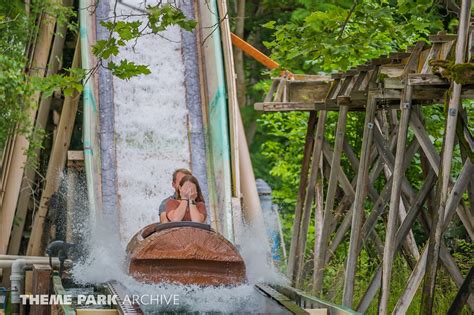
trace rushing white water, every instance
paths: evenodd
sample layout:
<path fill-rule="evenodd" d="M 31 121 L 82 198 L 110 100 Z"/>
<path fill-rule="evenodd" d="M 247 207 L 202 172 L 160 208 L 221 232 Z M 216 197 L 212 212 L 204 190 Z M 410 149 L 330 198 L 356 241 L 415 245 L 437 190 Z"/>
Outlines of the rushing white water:
<path fill-rule="evenodd" d="M 286 279 L 278 273 L 267 257 L 266 244 L 259 243 L 253 236 L 259 233 L 252 227 L 241 227 L 242 235 L 238 235 L 243 240 L 240 251 L 246 265 L 248 284 L 231 287 L 200 287 L 192 285 L 187 286 L 163 283 L 159 284 L 146 284 L 137 281 L 126 273 L 126 256 L 119 241 L 106 223 L 99 223 L 92 233 L 89 246 L 90 252 L 86 261 L 75 265 L 72 274 L 76 283 L 88 284 L 105 283 L 114 279 L 126 287 L 128 295 L 157 295 L 162 294 L 179 296 L 179 305 L 171 307 L 166 305 L 149 305 L 147 313 L 167 310 L 170 311 L 238 313 L 262 313 L 268 307 L 268 303 L 254 288 L 254 284 L 262 282 L 271 283 L 286 283 Z"/>
<path fill-rule="evenodd" d="M 183 167 L 190 168 L 190 155 L 188 133 L 188 114 L 185 97 L 183 57 L 181 51 L 181 43 L 180 28 L 171 27 L 162 33 L 162 37 L 150 35 L 139 39 L 134 48 L 129 45 L 121 49 L 116 61 L 125 58 L 136 63 L 149 65 L 152 74 L 133 78 L 127 81 L 114 77 L 113 82 L 115 110 L 115 121 L 117 164 L 117 176 L 120 210 L 120 232 L 122 244 L 126 244 L 136 231 L 149 223 L 159 221 L 158 208 L 161 201 L 172 193 L 171 176 L 174 169 Z M 118 3 L 117 11 L 118 15 L 138 12 Z M 143 0 L 126 0 L 125 3 L 138 7 L 142 6 Z"/>

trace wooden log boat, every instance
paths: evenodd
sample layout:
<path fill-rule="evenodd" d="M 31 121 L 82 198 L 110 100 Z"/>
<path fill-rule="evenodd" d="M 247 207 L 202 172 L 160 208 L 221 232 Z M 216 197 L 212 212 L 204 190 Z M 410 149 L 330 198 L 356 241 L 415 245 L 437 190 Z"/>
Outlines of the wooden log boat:
<path fill-rule="evenodd" d="M 129 262 L 129 273 L 137 280 L 149 283 L 169 282 L 183 284 L 192 284 L 208 286 L 223 285 L 236 285 L 246 282 L 244 261 L 233 244 L 227 240 L 221 235 L 211 229 L 209 225 L 192 222 L 174 222 L 170 223 L 156 223 L 148 225 L 134 235 L 127 247 L 127 251 Z"/>

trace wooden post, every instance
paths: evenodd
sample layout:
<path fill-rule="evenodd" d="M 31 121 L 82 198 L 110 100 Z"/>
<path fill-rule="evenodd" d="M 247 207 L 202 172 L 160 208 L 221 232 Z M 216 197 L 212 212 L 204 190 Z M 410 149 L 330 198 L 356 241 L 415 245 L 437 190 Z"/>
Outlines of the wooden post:
<path fill-rule="evenodd" d="M 8 180 L 8 175 L 10 167 L 12 160 L 14 146 L 16 135 L 10 135 L 6 140 L 3 150 L 0 162 L 1 171 L 0 178 L 0 209 L 2 209 L 4 200 L 6 187 Z"/>
<path fill-rule="evenodd" d="M 449 309 L 447 315 L 456 315 L 461 313 L 462 309 L 471 293 L 474 292 L 474 267 L 471 268 L 456 296 Z"/>
<path fill-rule="evenodd" d="M 365 199 L 367 192 L 368 176 L 370 152 L 370 148 L 372 143 L 372 138 L 374 123 L 374 117 L 377 101 L 373 92 L 374 91 L 369 91 L 368 100 L 364 125 L 364 130 L 361 151 L 355 197 L 353 206 L 352 223 L 350 242 L 345 274 L 343 300 L 343 304 L 348 307 L 352 307 L 354 292 L 354 285 L 358 253 L 360 244 L 360 234 L 363 212 L 364 199 Z"/>
<path fill-rule="evenodd" d="M 405 314 L 420 284 L 425 272 L 426 261 L 428 256 L 428 248 L 426 245 L 421 256 L 421 257 L 411 275 L 409 279 L 405 290 L 397 303 L 393 312 L 395 314 Z M 450 219 L 454 213 L 459 202 L 470 180 L 474 171 L 474 168 L 470 161 L 466 161 L 459 177 L 448 198 L 446 210 L 446 214 L 443 221 L 444 223 L 442 229 L 444 231 L 448 224 Z M 431 229 L 435 229 L 433 225 Z"/>
<path fill-rule="evenodd" d="M 415 192 L 405 178 L 404 175 L 406 168 L 408 167 L 413 156 L 415 154 L 419 147 L 416 141 L 413 141 L 408 148 L 404 152 L 404 161 L 400 167 L 403 169 L 398 171 L 402 174 L 400 178 L 402 184 L 402 188 L 409 192 L 407 194 L 409 200 L 403 200 L 400 195 L 399 206 L 397 213 L 398 219 L 402 223 L 406 216 L 406 209 L 404 205 L 414 201 Z M 395 158 L 390 150 L 387 150 L 385 141 L 378 128 L 376 128 L 374 132 L 374 138 L 382 157 L 385 162 L 384 168 L 387 179 L 393 179 L 393 175 L 395 166 Z M 414 266 L 414 260 L 419 260 L 419 251 L 412 231 L 410 231 L 403 245 L 406 253 L 407 262 L 410 266 Z M 377 209 L 379 199 L 374 206 L 371 215 L 375 212 L 376 208 Z M 390 180 L 390 184 L 386 183 L 386 187 L 390 185 L 392 181 Z M 363 231 L 367 225 L 364 224 Z M 385 186 L 383 192 L 386 192 Z M 393 186 L 388 189 L 392 190 Z M 375 214 L 378 216 L 377 211 Z M 374 222 L 372 219 L 372 225 Z"/>
<path fill-rule="evenodd" d="M 386 234 L 383 259 L 382 278 L 382 290 L 379 308 L 379 314 L 387 314 L 388 310 L 388 302 L 390 290 L 390 284 L 391 272 L 394 255 L 394 238 L 397 228 L 397 218 L 400 206 L 402 180 L 404 177 L 403 167 L 406 149 L 406 143 L 409 119 L 412 103 L 412 97 L 413 87 L 406 84 L 405 88 L 404 97 L 401 103 L 401 117 L 400 119 L 394 169 L 393 174 L 393 182 L 391 191 L 391 195 Z"/>
<path fill-rule="evenodd" d="M 423 185 L 421 189 L 415 198 L 415 200 L 408 212 L 404 220 L 398 229 L 395 238 L 394 251 L 397 252 L 403 240 L 406 236 L 417 216 L 429 192 L 431 191 L 435 176 L 433 172 L 430 172 Z M 362 312 L 366 311 L 370 303 L 374 297 L 381 284 L 382 269 L 382 265 L 380 265 L 377 270 L 375 275 L 372 280 L 367 291 L 359 303 L 358 310 Z"/>
<path fill-rule="evenodd" d="M 416 136 L 418 141 L 421 145 L 426 156 L 431 166 L 436 174 L 439 175 L 440 167 L 439 168 L 440 161 L 440 157 L 431 141 L 418 116 L 415 112 L 413 116 L 412 114 L 410 120 L 410 125 Z M 474 229 L 473 224 L 471 224 L 470 216 L 459 205 L 456 209 L 457 213 L 467 232 L 472 240 L 474 237 Z M 450 178 L 450 185 L 452 182 Z"/>
<path fill-rule="evenodd" d="M 301 230 L 297 241 L 296 250 L 296 254 L 297 258 L 295 262 L 296 272 L 295 282 L 297 286 L 300 282 L 304 261 L 304 255 L 311 214 L 311 209 L 315 194 L 315 188 L 318 176 L 318 168 L 322 154 L 322 150 L 324 135 L 324 131 L 327 114 L 327 111 L 323 110 L 320 113 L 316 128 L 315 141 L 312 156 L 311 171 L 303 207 L 302 212 L 302 217 Z"/>
<path fill-rule="evenodd" d="M 296 273 L 295 263 L 298 259 L 298 254 L 296 250 L 298 240 L 301 229 L 301 224 L 302 210 L 306 194 L 306 190 L 311 159 L 314 143 L 314 136 L 317 118 L 316 111 L 311 111 L 309 117 L 306 134 L 306 139 L 301 173 L 298 194 L 295 210 L 295 215 L 292 233 L 292 235 L 288 260 L 287 274 L 293 284 L 295 283 Z"/>
<path fill-rule="evenodd" d="M 321 242 L 322 234 L 324 230 L 323 225 L 324 227 L 324 203 L 323 182 L 323 178 L 321 175 L 321 179 L 317 181 L 316 186 L 316 196 L 315 219 L 315 229 L 314 244 L 313 263 L 315 267 L 318 260 L 320 255 L 321 255 L 321 251 L 319 251 L 320 246 L 318 246 Z M 313 295 L 319 295 L 321 290 L 317 290 L 317 285 L 316 281 L 320 281 L 316 277 L 316 273 L 317 272 L 313 271 Z"/>
<path fill-rule="evenodd" d="M 32 268 L 33 269 L 32 292 L 33 295 L 46 295 L 50 294 L 49 290 L 50 286 L 52 270 L 49 265 L 44 265 L 34 264 Z M 50 310 L 50 305 L 31 305 L 30 314 L 33 315 L 48 315 Z"/>
<path fill-rule="evenodd" d="M 51 195 L 58 190 L 61 175 L 64 167 L 73 129 L 80 97 L 77 92 L 72 95 L 65 97 L 58 130 L 58 135 L 53 145 L 46 175 L 46 179 L 41 198 L 39 207 L 34 220 L 30 239 L 28 244 L 27 255 L 38 255 L 42 254 L 42 239 L 44 222 L 48 209 L 48 203 Z M 78 38 L 72 66 L 74 68 L 79 67 L 80 61 L 80 55 L 79 40 Z"/>
<path fill-rule="evenodd" d="M 18 195 L 20 191 L 21 183 L 24 171 L 24 167 L 27 160 L 26 152 L 29 147 L 29 142 L 26 135 L 18 134 L 15 139 L 12 162 L 9 171 L 7 184 L 1 211 L 0 224 L 2 228 L 0 236 L 0 254 L 5 254 L 7 249 L 18 199 Z M 36 45 L 33 56 L 33 60 L 30 75 L 32 77 L 42 77 L 44 76 L 53 37 L 56 18 L 51 15 L 44 15 L 41 21 L 40 29 Z M 29 121 L 34 122 L 37 110 L 35 105 L 28 110 Z M 33 104 L 37 104 L 41 94 L 37 92 L 32 95 L 30 100 Z M 58 2 L 58 0 L 53 0 L 53 2 Z"/>
<path fill-rule="evenodd" d="M 10 240 L 8 248 L 8 254 L 17 255 L 19 251 L 27 213 L 30 199 L 34 192 L 30 188 L 35 178 L 35 168 L 30 165 L 25 171 L 21 186 L 20 195 L 18 199 L 18 203 L 15 218 L 17 223 L 13 226 Z M 66 28 L 67 24 L 65 23 L 57 23 L 56 30 L 49 58 L 48 70 L 46 75 L 49 76 L 56 73 L 59 69 L 63 53 L 64 44 L 66 36 Z M 39 106 L 35 124 L 35 132 L 44 129 L 47 125 L 52 98 L 52 96 L 42 98 Z M 30 163 L 34 163 L 39 157 L 41 150 L 38 148 L 35 149 L 34 160 L 27 162 Z M 71 0 L 63 0 L 64 6 L 71 6 Z M 34 136 L 37 137 L 36 133 Z"/>
<path fill-rule="evenodd" d="M 337 186 L 338 174 L 340 167 L 340 161 L 346 126 L 348 106 L 343 104 L 340 108 L 337 125 L 334 151 L 331 162 L 330 173 L 328 184 L 328 189 L 326 195 L 326 200 L 323 217 L 323 222 L 316 222 L 316 227 L 320 230 L 319 235 L 319 239 L 315 239 L 315 247 L 314 251 L 315 257 L 314 262 L 313 285 L 313 294 L 318 295 L 320 294 L 322 287 L 326 257 L 329 234 L 329 226 L 332 218 L 332 214 L 334 206 L 336 192 Z"/>
<path fill-rule="evenodd" d="M 436 278 L 436 273 L 438 265 L 438 259 L 444 222 L 445 209 L 448 196 L 448 187 L 450 179 L 456 127 L 458 113 L 460 104 L 461 88 L 460 84 L 454 82 L 447 115 L 445 136 L 443 144 L 443 148 L 442 161 L 437 189 L 437 197 L 439 201 L 435 203 L 438 207 L 433 214 L 433 219 L 428 250 L 428 256 L 422 295 L 421 308 L 421 312 L 427 314 L 431 313 L 433 304 Z M 460 20 L 456 47 L 455 64 L 463 63 L 465 59 L 465 55 L 469 23 L 471 12 L 471 0 L 463 0 L 461 5 Z"/>

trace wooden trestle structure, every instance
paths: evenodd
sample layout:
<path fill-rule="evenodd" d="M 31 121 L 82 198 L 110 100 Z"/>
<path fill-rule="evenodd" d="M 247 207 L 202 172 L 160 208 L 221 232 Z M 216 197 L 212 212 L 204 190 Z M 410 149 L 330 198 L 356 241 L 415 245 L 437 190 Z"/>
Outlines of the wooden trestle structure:
<path fill-rule="evenodd" d="M 63 96 L 60 92 L 47 97 L 36 91 L 31 97 L 32 106 L 28 110 L 29 124 L 27 134 L 34 134 L 31 138 L 24 134 L 16 134 L 8 138 L 4 149 L 0 156 L 0 254 L 18 255 L 24 253 L 31 255 L 43 255 L 46 242 L 54 238 L 55 230 L 52 216 L 47 210 L 53 206 L 51 200 L 59 188 L 73 132 L 80 99 L 79 93 L 75 92 L 70 96 Z M 61 72 L 64 65 L 79 69 L 81 65 L 80 47 L 78 38 L 68 30 L 66 23 L 60 23 L 55 16 L 40 12 L 36 17 L 39 27 L 32 32 L 26 50 L 28 61 L 25 71 L 30 77 L 42 78 Z M 33 156 L 26 155 L 32 138 L 36 141 L 45 142 L 37 134 L 53 124 L 52 133 L 45 136 L 52 144 L 41 152 L 41 148 L 35 147 Z M 72 0 L 54 0 L 53 3 L 67 7 L 72 6 Z M 38 165 L 41 160 L 45 161 L 46 166 L 42 170 Z M 64 50 L 70 55 L 65 57 Z M 8 277 L 4 277 L 4 282 L 8 281 Z M 31 228 L 31 234 L 26 233 Z"/>
<path fill-rule="evenodd" d="M 464 279 L 454 259 L 443 242 L 442 234 L 455 216 L 459 217 L 470 238 L 474 239 L 474 173 L 473 158 L 474 142 L 461 100 L 474 98 L 473 80 L 462 85 L 443 77 L 434 65 L 450 60 L 457 64 L 472 62 L 474 49 L 474 32 L 470 23 L 471 1 L 463 1 L 458 35 L 440 34 L 429 37 L 431 45 L 420 42 L 406 52 L 399 52 L 371 60 L 365 64 L 329 77 L 301 76 L 275 78 L 264 102 L 255 104 L 255 108 L 264 112 L 285 111 L 310 111 L 288 265 L 288 273 L 294 286 L 301 287 L 305 262 L 304 256 L 312 209 L 315 208 L 315 239 L 312 289 L 315 296 L 321 295 L 325 269 L 350 228 L 350 238 L 344 280 L 343 305 L 365 312 L 379 291 L 379 314 L 389 313 L 388 305 L 393 265 L 396 253 L 400 251 L 413 271 L 393 311 L 394 314 L 405 314 L 423 280 L 422 299 L 422 314 L 429 314 L 432 310 L 436 273 L 439 261 L 460 289 L 451 309 L 461 309 L 465 302 L 474 312 L 474 299 L 468 288 L 472 283 L 472 272 Z M 369 244 L 374 248 L 380 263 L 360 301 L 354 301 L 355 279 L 357 264 L 362 245 Z M 444 103 L 446 108 L 446 126 L 441 153 L 437 152 L 425 125 L 430 123 L 430 117 L 422 117 L 421 107 Z M 356 155 L 345 134 L 348 117 L 353 111 L 365 112 L 360 157 Z M 417 190 L 405 175 L 416 154 L 420 155 L 422 170 L 422 186 Z M 325 138 L 327 115 L 332 111 L 339 113 L 333 148 Z M 460 145 L 463 167 L 456 180 L 451 171 L 453 153 L 457 141 Z M 430 238 L 423 247 L 416 243 L 412 229 L 417 220 Z M 385 241 L 373 230 L 378 220 L 385 223 Z M 341 158 L 348 160 L 355 175 L 346 174 L 341 166 Z M 386 185 L 377 191 L 375 181 L 382 176 Z M 464 198 L 466 192 L 471 206 L 466 206 Z M 322 193 L 324 178 L 327 189 Z"/>

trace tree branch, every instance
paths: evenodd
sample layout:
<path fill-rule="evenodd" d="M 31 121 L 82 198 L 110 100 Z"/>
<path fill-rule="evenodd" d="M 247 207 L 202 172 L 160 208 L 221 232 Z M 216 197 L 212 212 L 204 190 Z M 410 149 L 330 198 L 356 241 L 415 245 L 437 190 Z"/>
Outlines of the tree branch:
<path fill-rule="evenodd" d="M 350 18 L 354 11 L 358 3 L 358 0 L 355 0 L 345 20 L 343 24 L 340 32 L 338 36 L 338 40 L 339 39 L 341 38 L 346 27 L 350 19 Z"/>

